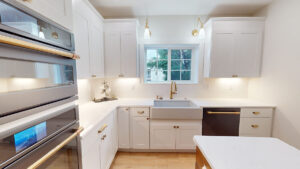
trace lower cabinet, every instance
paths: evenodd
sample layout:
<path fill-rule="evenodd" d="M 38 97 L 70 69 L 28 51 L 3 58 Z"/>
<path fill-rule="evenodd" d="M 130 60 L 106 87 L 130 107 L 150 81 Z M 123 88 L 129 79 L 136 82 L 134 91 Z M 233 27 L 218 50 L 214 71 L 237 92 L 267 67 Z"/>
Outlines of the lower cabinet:
<path fill-rule="evenodd" d="M 129 108 L 123 108 L 123 107 L 118 109 L 117 117 L 118 125 L 118 148 L 123 149 L 129 149 L 130 147 L 130 127 L 129 129 L 130 121 L 130 115 Z"/>
<path fill-rule="evenodd" d="M 82 156 L 82 161 L 83 169 L 109 169 L 117 151 L 117 142 L 115 141 L 117 137 L 117 129 L 115 129 L 115 113 L 116 112 L 112 113 L 106 118 L 98 125 L 93 128 L 81 138 Z"/>
<path fill-rule="evenodd" d="M 149 120 L 150 122 L 149 113 L 149 108 L 133 108 L 130 110 L 131 116 L 130 120 L 131 122 L 131 128 L 130 132 L 131 138 L 131 148 L 136 149 L 149 149 L 149 129 L 150 125 Z"/>
<path fill-rule="evenodd" d="M 150 148 L 153 149 L 162 149 L 193 150 L 195 149 L 195 145 L 193 141 L 194 134 L 195 135 L 201 135 L 202 133 L 202 121 L 198 120 L 171 121 L 161 120 L 152 120 L 150 124 Z"/>

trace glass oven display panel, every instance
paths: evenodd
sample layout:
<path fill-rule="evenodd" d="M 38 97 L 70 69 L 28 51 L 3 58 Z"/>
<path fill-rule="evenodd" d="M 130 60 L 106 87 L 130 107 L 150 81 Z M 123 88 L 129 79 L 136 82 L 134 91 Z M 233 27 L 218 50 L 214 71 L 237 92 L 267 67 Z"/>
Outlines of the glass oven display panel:
<path fill-rule="evenodd" d="M 41 140 L 47 136 L 47 131 L 46 122 L 43 122 L 39 124 L 22 131 L 18 133 L 14 134 L 15 148 L 16 152 L 18 152 L 27 148 Z"/>

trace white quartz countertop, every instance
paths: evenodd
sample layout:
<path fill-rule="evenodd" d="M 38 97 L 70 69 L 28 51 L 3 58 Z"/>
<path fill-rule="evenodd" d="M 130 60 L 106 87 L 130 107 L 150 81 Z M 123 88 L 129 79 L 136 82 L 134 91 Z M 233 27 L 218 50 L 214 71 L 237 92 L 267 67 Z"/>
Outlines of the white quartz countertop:
<path fill-rule="evenodd" d="M 214 169 L 300 169 L 300 151 L 278 139 L 274 138 L 250 137 L 238 137 L 204 136 L 195 136 L 194 141 L 199 148 L 210 165 Z"/>
<path fill-rule="evenodd" d="M 103 102 L 99 103 L 95 103 L 92 101 L 79 105 L 79 117 L 80 125 L 85 129 L 81 135 L 83 135 L 87 132 L 94 126 L 100 122 L 118 107 L 149 107 L 153 106 L 154 99 L 135 98 L 137 99 L 121 99 L 113 101 Z M 269 104 L 247 99 L 187 99 L 194 102 L 197 106 L 202 107 L 276 107 L 273 105 Z"/>

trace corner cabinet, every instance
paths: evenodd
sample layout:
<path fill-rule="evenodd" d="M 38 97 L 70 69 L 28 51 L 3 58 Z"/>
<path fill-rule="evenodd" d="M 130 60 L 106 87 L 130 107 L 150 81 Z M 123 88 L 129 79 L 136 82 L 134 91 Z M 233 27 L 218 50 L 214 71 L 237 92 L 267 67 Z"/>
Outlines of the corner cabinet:
<path fill-rule="evenodd" d="M 260 72 L 263 40 L 264 24 L 264 18 L 259 18 L 255 17 L 251 18 L 247 17 L 237 17 L 235 18 L 213 18 L 209 20 L 205 26 L 206 35 L 205 40 L 205 48 L 204 69 L 204 73 L 205 77 L 215 78 L 230 77 L 260 77 Z"/>
<path fill-rule="evenodd" d="M 34 11 L 44 17 L 70 30 L 72 30 L 72 1 L 70 0 L 10 0 L 11 2 L 15 2 L 15 3 L 28 8 Z"/>
<path fill-rule="evenodd" d="M 104 77 L 104 56 L 103 23 L 103 19 L 101 15 L 95 11 L 93 7 L 88 1 L 84 0 L 73 0 L 74 31 L 75 41 L 75 47 L 76 53 L 81 57 L 77 62 L 77 74 L 78 78 L 86 78 L 97 77 L 101 78 Z"/>
<path fill-rule="evenodd" d="M 105 59 L 105 77 L 138 77 L 138 66 L 137 47 L 138 43 L 137 38 L 137 29 L 138 23 L 136 19 L 106 19 L 104 26 L 104 31 L 105 55 L 104 53 Z"/>

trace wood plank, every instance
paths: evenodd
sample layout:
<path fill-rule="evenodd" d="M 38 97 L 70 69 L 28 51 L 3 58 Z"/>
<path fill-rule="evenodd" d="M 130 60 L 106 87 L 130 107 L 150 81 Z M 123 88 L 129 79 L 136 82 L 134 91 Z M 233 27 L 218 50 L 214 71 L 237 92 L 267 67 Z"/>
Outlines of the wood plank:
<path fill-rule="evenodd" d="M 195 169 L 202 169 L 205 165 L 206 169 L 212 169 L 208 162 L 198 147 L 196 149 L 196 160 Z"/>

